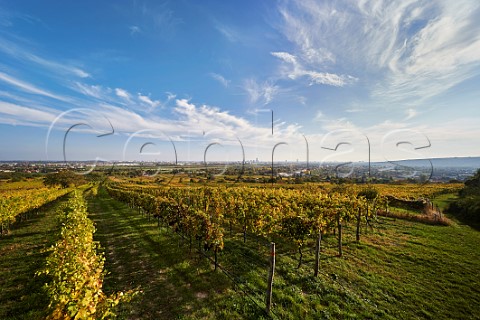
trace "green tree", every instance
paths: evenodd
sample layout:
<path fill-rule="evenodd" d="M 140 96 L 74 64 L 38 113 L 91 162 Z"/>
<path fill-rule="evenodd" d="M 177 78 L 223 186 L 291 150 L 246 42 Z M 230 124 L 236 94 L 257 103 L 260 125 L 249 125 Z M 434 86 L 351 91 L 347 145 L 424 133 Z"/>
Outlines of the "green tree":
<path fill-rule="evenodd" d="M 86 182 L 83 176 L 75 174 L 73 171 L 64 170 L 56 173 L 50 173 L 45 176 L 44 181 L 45 186 L 59 186 L 63 188 L 67 188 L 72 186 L 76 186 L 87 183 Z"/>
<path fill-rule="evenodd" d="M 454 215 L 463 222 L 474 226 L 480 229 L 480 169 L 475 173 L 476 174 L 465 182 L 465 186 L 459 193 L 459 198 L 448 205 L 447 212 Z"/>

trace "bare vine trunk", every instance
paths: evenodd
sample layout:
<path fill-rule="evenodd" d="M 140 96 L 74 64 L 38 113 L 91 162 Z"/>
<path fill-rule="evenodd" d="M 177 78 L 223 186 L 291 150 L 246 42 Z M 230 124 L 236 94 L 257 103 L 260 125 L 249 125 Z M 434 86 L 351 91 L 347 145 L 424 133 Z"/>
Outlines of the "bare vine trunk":
<path fill-rule="evenodd" d="M 300 254 L 299 261 L 297 268 L 298 270 L 301 266 L 303 261 L 303 255 L 302 248 L 300 245 L 298 248 L 299 256 Z"/>
<path fill-rule="evenodd" d="M 359 207 L 357 217 L 356 234 L 356 241 L 359 242 L 360 242 L 360 233 L 361 217 L 361 210 Z"/>
<path fill-rule="evenodd" d="M 341 258 L 342 254 L 342 224 L 340 220 L 340 216 L 341 215 L 337 214 L 338 233 L 338 245 L 339 255 Z"/>

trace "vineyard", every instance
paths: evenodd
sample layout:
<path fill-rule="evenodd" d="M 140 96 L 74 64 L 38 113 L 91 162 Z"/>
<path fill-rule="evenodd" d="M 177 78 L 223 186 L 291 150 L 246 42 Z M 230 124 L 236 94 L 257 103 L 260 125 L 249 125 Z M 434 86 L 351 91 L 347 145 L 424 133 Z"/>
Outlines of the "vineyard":
<path fill-rule="evenodd" d="M 377 210 L 381 207 L 387 209 L 387 200 L 372 189 L 365 189 L 357 193 L 348 188 L 326 192 L 321 188 L 297 189 L 263 189 L 247 187 L 229 188 L 206 187 L 202 188 L 182 188 L 136 189 L 131 187 L 123 188 L 118 184 L 107 187 L 108 192 L 114 197 L 128 204 L 132 207 L 137 207 L 170 227 L 186 236 L 191 244 L 194 239 L 206 250 L 213 250 L 215 257 L 215 266 L 217 266 L 217 252 L 223 249 L 224 245 L 223 237 L 227 229 L 231 231 L 234 227 L 242 229 L 245 243 L 248 233 L 268 239 L 272 239 L 276 236 L 284 236 L 296 244 L 300 255 L 299 268 L 302 263 L 302 248 L 311 235 L 320 239 L 322 234 L 329 233 L 337 228 L 339 236 L 339 255 L 342 255 L 342 223 L 355 220 L 357 227 L 357 241 L 360 241 L 360 226 L 363 219 L 371 228 Z"/>
<path fill-rule="evenodd" d="M 38 183 L 26 183 L 15 183 L 8 189 L 0 188 L 0 236 L 8 232 L 10 225 L 18 219 L 20 220 L 24 220 L 28 218 L 28 214 L 37 210 L 44 205 L 55 200 L 60 197 L 72 191 L 72 189 L 65 189 L 47 188 L 42 186 Z"/>
<path fill-rule="evenodd" d="M 302 249 L 304 243 L 313 237 L 321 240 L 321 235 L 338 231 L 339 239 L 339 256 L 342 254 L 341 237 L 343 223 L 354 223 L 356 227 L 356 242 L 360 241 L 360 230 L 362 223 L 371 228 L 378 219 L 377 213 L 389 214 L 389 205 L 409 207 L 423 211 L 433 208 L 430 198 L 440 194 L 453 193 L 459 191 L 459 184 L 419 186 L 405 185 L 381 185 L 380 188 L 354 185 L 340 186 L 311 185 L 301 188 L 216 187 L 187 187 L 183 188 L 169 187 L 156 188 L 152 186 L 136 185 L 129 183 L 111 182 L 107 189 L 111 196 L 138 208 L 188 237 L 191 243 L 193 238 L 203 243 L 205 248 L 213 248 L 215 253 L 223 248 L 223 236 L 227 228 L 230 232 L 235 225 L 243 230 L 244 242 L 248 232 L 269 239 L 279 235 L 288 238 L 297 245 L 300 256 L 299 266 L 301 265 Z M 449 224 L 437 217 L 438 223 Z"/>
<path fill-rule="evenodd" d="M 79 190 L 54 214 L 61 227 L 56 242 L 35 273 L 48 284 L 42 286 L 50 299 L 43 312 L 53 318 L 109 318 L 117 314 L 119 318 L 156 318 L 255 319 L 264 318 L 283 319 L 388 318 L 474 318 L 478 311 L 478 284 L 476 278 L 480 269 L 480 256 L 474 245 L 480 240 L 478 232 L 451 220 L 446 224 L 410 219 L 411 215 L 421 217 L 437 207 L 435 198 L 447 199 L 460 189 L 460 184 L 396 185 L 349 185 L 315 184 L 264 187 L 243 185 L 228 186 L 217 184 L 169 186 L 112 178 L 87 192 L 86 203 Z M 15 188 L 1 188 L 3 212 L 15 212 L 15 226 L 0 241 L 14 245 L 16 233 L 22 230 L 22 214 L 39 210 L 59 193 L 72 191 L 67 189 L 46 188 L 40 185 L 31 188 L 20 184 Z M 128 302 L 114 308 L 122 299 Z M 0 252 L 10 254 L 4 246 Z"/>
<path fill-rule="evenodd" d="M 390 212 L 389 199 L 392 193 L 404 201 L 418 201 L 419 197 L 425 200 L 419 201 L 430 208 L 430 201 L 426 197 L 458 191 L 458 185 L 434 185 L 426 187 L 411 188 L 412 192 L 408 193 L 408 186 L 390 186 L 371 187 L 354 185 L 346 186 L 308 186 L 301 188 L 263 188 L 242 186 L 225 188 L 216 186 L 193 187 L 156 187 L 152 185 L 137 185 L 127 182 L 114 181 L 107 184 L 106 189 L 110 195 L 142 214 L 150 221 L 157 220 L 157 225 L 168 229 L 177 234 L 184 245 L 192 252 L 192 247 L 211 259 L 215 269 L 219 268 L 254 301 L 258 308 L 265 304 L 264 293 L 267 287 L 267 277 L 269 249 L 271 241 L 277 243 L 281 256 L 288 257 L 291 270 L 286 272 L 301 272 L 316 277 L 321 273 L 321 260 L 330 257 L 343 257 L 344 243 L 354 243 L 357 248 L 361 241 L 361 234 L 371 234 L 379 231 L 384 232 L 389 220 L 378 216 L 377 212 Z M 255 268 L 265 279 L 255 286 L 251 285 L 238 270 L 238 258 L 245 261 L 245 257 L 258 260 L 260 265 L 250 262 L 250 268 Z M 282 307 L 276 311 L 280 318 L 290 317 L 283 309 L 289 305 L 281 302 Z M 231 257 L 232 252 L 240 257 Z M 276 281 L 289 281 L 284 278 Z M 341 237 L 348 237 L 347 241 Z"/>

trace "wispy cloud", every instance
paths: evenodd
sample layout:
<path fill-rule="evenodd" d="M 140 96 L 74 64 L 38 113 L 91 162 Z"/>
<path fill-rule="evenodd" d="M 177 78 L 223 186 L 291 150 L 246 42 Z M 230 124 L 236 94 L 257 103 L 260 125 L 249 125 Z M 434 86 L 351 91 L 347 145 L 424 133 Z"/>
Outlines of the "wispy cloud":
<path fill-rule="evenodd" d="M 52 109 L 48 110 L 40 110 L 37 108 L 32 108 L 23 106 L 16 104 L 3 101 L 0 101 L 0 122 L 6 124 L 13 124 L 34 125 L 51 123 L 55 119 L 57 111 Z"/>
<path fill-rule="evenodd" d="M 139 1 L 133 1 L 133 14 L 136 18 L 135 23 L 129 27 L 130 33 L 132 35 L 139 33 L 168 38 L 173 36 L 178 26 L 184 22 L 171 8 L 169 2 L 155 3 L 150 3 Z M 128 12 L 128 16 L 132 16 L 132 12 Z"/>
<path fill-rule="evenodd" d="M 315 117 L 314 116 L 314 121 L 321 121 L 319 120 L 323 119 L 324 115 L 323 112 L 319 111 L 317 111 Z"/>
<path fill-rule="evenodd" d="M 215 28 L 229 41 L 233 43 L 238 42 L 242 39 L 239 33 L 233 28 L 224 24 L 217 22 L 215 22 Z"/>
<path fill-rule="evenodd" d="M 279 91 L 279 87 L 270 81 L 266 81 L 262 83 L 258 83 L 255 79 L 251 78 L 246 80 L 245 80 L 243 84 L 243 88 L 246 92 L 249 98 L 250 104 L 257 104 L 266 105 L 270 103 L 274 99 L 276 95 Z"/>
<path fill-rule="evenodd" d="M 417 116 L 418 112 L 414 109 L 410 108 L 406 110 L 406 116 L 405 120 L 409 120 Z"/>
<path fill-rule="evenodd" d="M 209 75 L 214 79 L 218 81 L 220 83 L 225 87 L 228 87 L 231 81 L 229 80 L 228 80 L 221 75 L 216 73 L 210 73 Z"/>
<path fill-rule="evenodd" d="M 44 67 L 55 71 L 61 74 L 71 74 L 80 78 L 87 78 L 91 76 L 90 74 L 83 70 L 77 67 L 60 64 L 40 57 L 32 54 L 25 54 L 26 57 L 31 61 L 40 65 Z"/>
<path fill-rule="evenodd" d="M 301 75 L 313 77 L 328 83 L 341 84 L 342 78 L 305 73 L 305 70 L 354 70 L 354 76 L 359 78 L 359 82 L 369 85 L 370 98 L 382 105 L 419 105 L 428 99 L 442 94 L 456 85 L 480 73 L 480 21 L 476 18 L 480 9 L 480 2 L 464 0 L 456 1 L 443 0 L 434 2 L 409 0 L 400 2 L 369 0 L 355 2 L 343 1 L 320 1 L 307 0 L 302 2 L 290 1 L 282 2 L 279 6 L 279 11 L 283 19 L 283 24 L 280 29 L 288 40 L 294 44 L 294 54 L 283 52 L 271 53 L 288 65 L 283 70 L 290 78 Z"/>
<path fill-rule="evenodd" d="M 355 113 L 363 111 L 363 109 L 358 107 L 355 107 L 347 109 L 346 108 L 345 112 L 350 113 Z"/>
<path fill-rule="evenodd" d="M 88 97 L 91 97 L 96 99 L 103 100 L 108 99 L 112 91 L 110 88 L 106 88 L 100 85 L 91 85 L 80 82 L 74 82 L 74 87 L 73 85 L 72 89 Z"/>
<path fill-rule="evenodd" d="M 2 10 L 0 12 L 0 25 L 4 27 L 11 27 L 13 24 L 11 20 L 11 16 L 10 15 L 3 7 Z"/>
<path fill-rule="evenodd" d="M 39 95 L 43 96 L 62 101 L 68 101 L 69 99 L 65 97 L 52 93 L 46 90 L 40 88 L 32 84 L 1 72 L 0 73 L 0 80 L 9 84 L 25 92 Z"/>
<path fill-rule="evenodd" d="M 115 94 L 119 97 L 124 99 L 128 101 L 131 101 L 131 96 L 126 90 L 119 88 L 115 88 Z"/>
<path fill-rule="evenodd" d="M 42 24 L 42 21 L 35 17 L 28 14 L 23 13 L 19 12 L 11 11 L 4 7 L 3 6 L 0 12 L 0 25 L 4 26 L 5 27 L 11 27 L 15 25 L 18 21 L 26 22 L 32 24 L 37 23 Z"/>
<path fill-rule="evenodd" d="M 205 105 L 198 106 L 185 99 L 177 99 L 174 110 L 176 114 L 180 116 L 179 120 L 184 128 L 195 129 L 213 133 L 212 137 L 229 140 L 236 144 L 238 138 L 242 140 L 244 146 L 253 146 L 256 148 L 265 148 L 271 151 L 272 143 L 271 128 L 268 126 L 259 126 L 241 117 L 233 115 L 228 112 L 216 107 Z M 301 126 L 294 124 L 290 124 L 283 122 L 277 122 L 275 125 L 275 139 L 287 142 L 292 142 L 298 140 L 299 138 L 303 141 L 301 134 Z"/>
<path fill-rule="evenodd" d="M 130 33 L 130 35 L 134 36 L 133 35 L 141 33 L 141 28 L 139 26 L 133 25 L 129 27 Z"/>
<path fill-rule="evenodd" d="M 236 116 L 220 108 L 206 105 L 197 105 L 185 99 L 176 99 L 170 117 L 161 117 L 152 113 L 142 114 L 135 110 L 129 110 L 121 106 L 100 101 L 92 101 L 85 105 L 93 112 L 82 114 L 81 123 L 88 123 L 95 127 L 102 127 L 102 121 L 96 118 L 100 115 L 109 120 L 114 127 L 116 132 L 127 135 L 143 129 L 159 130 L 179 140 L 189 140 L 189 134 L 196 134 L 200 137 L 202 132 L 209 132 L 209 138 L 227 139 L 237 144 L 237 138 L 241 138 L 245 145 L 254 145 L 260 147 L 268 146 L 270 142 L 270 132 L 269 128 L 258 127 L 242 117 Z M 31 126 L 42 126 L 47 127 L 61 114 L 59 110 L 37 106 L 33 107 L 27 107 L 20 104 L 8 102 L 0 100 L 0 123 Z M 291 135 L 298 134 L 299 126 L 276 123 L 277 136 L 283 139 L 288 139 Z M 73 114 L 67 119 L 62 120 L 57 129 L 64 130 L 65 126 L 80 120 Z M 87 99 L 102 95 L 95 93 L 86 95 Z M 167 100 L 175 99 L 174 95 L 169 94 Z M 149 101 L 148 96 L 142 96 L 145 102 Z"/>
<path fill-rule="evenodd" d="M 92 76 L 89 73 L 80 68 L 79 67 L 67 64 L 63 64 L 49 59 L 44 58 L 38 55 L 31 52 L 31 50 L 26 49 L 11 41 L 10 41 L 3 37 L 0 37 L 0 51 L 5 53 L 16 59 L 24 61 L 28 61 L 38 67 L 50 70 L 51 71 L 58 75 L 72 75 L 79 78 L 88 78 Z"/>
<path fill-rule="evenodd" d="M 100 85 L 92 85 L 79 82 L 75 82 L 71 89 L 83 95 L 87 98 L 92 98 L 108 104 L 117 104 L 143 112 L 151 112 L 155 109 L 166 105 L 177 96 L 169 92 L 166 93 L 167 97 L 164 101 L 151 98 L 150 94 L 139 93 L 133 94 L 122 88 L 116 88 L 114 89 Z"/>
<path fill-rule="evenodd" d="M 153 100 L 148 96 L 138 93 L 137 98 L 138 96 L 139 101 L 140 101 L 145 104 L 152 109 L 159 107 L 162 103 L 158 100 Z"/>
<path fill-rule="evenodd" d="M 272 55 L 278 58 L 284 62 L 284 65 L 281 70 L 282 75 L 293 80 L 303 77 L 307 77 L 310 81 L 309 85 L 317 84 L 321 84 L 341 87 L 347 84 L 359 80 L 353 76 L 339 75 L 335 74 L 326 72 L 320 72 L 312 70 L 307 70 L 299 60 L 296 56 L 286 52 L 271 52 L 271 56 Z"/>
<path fill-rule="evenodd" d="M 216 108 L 205 105 L 198 107 L 186 99 L 177 99 L 174 110 L 176 114 L 180 116 L 180 120 L 192 128 L 196 128 L 198 130 L 207 131 L 211 131 L 215 129 L 222 129 L 226 131 L 231 131 L 240 128 L 245 130 L 249 128 L 248 122 L 240 118 L 235 117 L 224 111 L 223 112 Z"/>

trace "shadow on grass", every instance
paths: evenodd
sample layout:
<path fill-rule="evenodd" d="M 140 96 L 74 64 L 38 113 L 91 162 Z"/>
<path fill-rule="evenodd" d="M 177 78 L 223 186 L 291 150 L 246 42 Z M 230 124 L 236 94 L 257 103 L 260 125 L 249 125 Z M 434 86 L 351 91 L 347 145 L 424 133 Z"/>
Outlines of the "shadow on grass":
<path fill-rule="evenodd" d="M 8 235 L 2 236 L 0 242 L 0 319 L 45 319 L 49 300 L 42 286 L 48 281 L 47 276 L 34 276 L 44 265 L 48 254 L 45 250 L 56 242 L 58 227 L 58 221 L 54 213 L 60 203 L 58 200 L 41 208 L 37 214 L 31 214 L 28 220 L 19 221 L 12 225 Z"/>
<path fill-rule="evenodd" d="M 459 224 L 468 226 L 472 228 L 477 231 L 480 231 L 480 223 L 473 221 L 472 221 L 471 217 L 468 217 L 460 213 L 454 212 L 453 210 L 449 210 L 448 212 L 447 210 L 447 216 L 454 219 Z"/>

